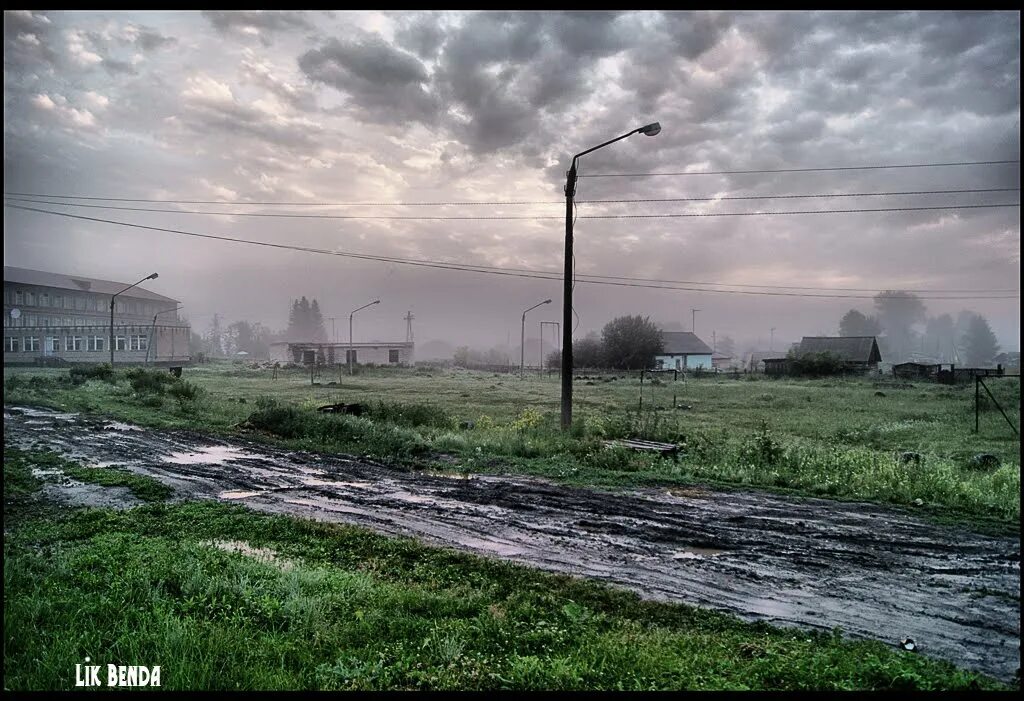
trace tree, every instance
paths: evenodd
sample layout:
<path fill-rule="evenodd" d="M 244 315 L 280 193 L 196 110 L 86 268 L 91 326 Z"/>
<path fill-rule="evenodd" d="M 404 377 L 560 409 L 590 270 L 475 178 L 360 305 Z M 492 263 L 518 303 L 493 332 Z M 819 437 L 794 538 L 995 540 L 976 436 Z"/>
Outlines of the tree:
<path fill-rule="evenodd" d="M 913 293 L 896 290 L 886 290 L 874 296 L 874 304 L 877 311 L 877 317 L 886 338 L 887 360 L 898 362 L 905 360 L 914 347 L 917 334 L 913 327 L 926 319 L 926 308 L 922 300 Z"/>
<path fill-rule="evenodd" d="M 965 350 L 963 360 L 968 366 L 977 367 L 985 365 L 991 362 L 998 352 L 999 346 L 996 338 L 984 316 L 980 314 L 973 314 L 967 330 L 962 339 L 962 343 Z"/>
<path fill-rule="evenodd" d="M 253 358 L 265 359 L 269 357 L 269 331 L 258 322 L 250 322 L 242 320 L 228 326 L 226 336 L 226 349 L 231 356 L 240 351 L 246 352 Z"/>
<path fill-rule="evenodd" d="M 592 332 L 583 338 L 573 342 L 573 356 L 574 366 L 581 368 L 599 368 L 605 366 L 604 349 L 601 340 L 596 332 Z M 559 354 L 559 365 L 561 359 Z"/>
<path fill-rule="evenodd" d="M 659 329 L 649 318 L 637 315 L 618 317 L 607 323 L 602 330 L 602 342 L 605 361 L 609 366 L 619 369 L 635 369 L 648 368 L 654 366 L 654 357 L 663 350 L 663 340 Z"/>
<path fill-rule="evenodd" d="M 223 332 L 220 322 L 219 314 L 215 313 L 211 322 L 210 328 L 206 338 L 206 342 L 211 356 L 220 356 L 224 355 Z"/>
<path fill-rule="evenodd" d="M 839 325 L 839 335 L 844 337 L 861 336 L 878 336 L 881 332 L 881 327 L 878 320 L 875 317 L 867 316 L 855 309 L 850 309 L 841 319 Z"/>
<path fill-rule="evenodd" d="M 311 303 L 308 320 L 310 335 L 313 341 L 322 343 L 327 340 L 322 316 L 318 301 L 314 298 Z"/>

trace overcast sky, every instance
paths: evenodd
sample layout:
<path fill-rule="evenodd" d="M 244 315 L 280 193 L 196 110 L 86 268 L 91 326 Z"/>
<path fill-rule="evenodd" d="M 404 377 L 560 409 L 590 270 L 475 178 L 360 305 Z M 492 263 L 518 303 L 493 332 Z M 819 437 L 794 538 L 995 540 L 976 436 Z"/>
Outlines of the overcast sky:
<path fill-rule="evenodd" d="M 376 255 L 558 271 L 562 266 L 565 172 L 571 155 L 657 119 L 664 130 L 655 137 L 637 135 L 581 159 L 581 174 L 721 171 L 1005 160 L 1019 160 L 1020 18 L 1019 13 L 455 12 L 4 12 L 4 191 L 134 199 L 314 202 L 540 201 L 552 204 L 427 207 L 311 207 L 114 203 L 118 206 L 229 212 L 423 216 L 546 216 L 535 220 L 322 220 L 161 213 L 51 206 L 52 210 L 201 233 Z M 587 215 L 693 213 L 908 207 L 1019 202 L 1018 191 L 819 199 L 579 205 L 575 254 L 579 273 L 747 285 L 920 290 L 1017 290 L 1020 270 L 1020 207 L 841 214 L 641 219 L 584 219 Z M 357 339 L 404 340 L 406 310 L 416 314 L 416 338 L 485 347 L 518 339 L 521 310 L 549 297 L 555 302 L 530 313 L 531 324 L 561 318 L 561 282 L 426 268 L 235 244 L 4 208 L 6 264 L 131 282 L 158 270 L 150 289 L 182 301 L 197 331 L 205 331 L 213 314 L 284 327 L 291 297 L 316 297 L 345 340 L 348 312 L 379 297 L 382 303 L 357 315 Z M 658 290 L 577 283 L 578 336 L 623 313 L 640 313 L 689 330 L 694 307 L 697 333 L 710 343 L 712 331 L 766 346 L 772 326 L 778 345 L 804 335 L 833 334 L 847 308 L 871 312 L 871 301 Z M 627 199 L 1019 188 L 1019 165 L 580 179 L 578 199 Z M 988 316 L 1004 350 L 1019 349 L 1019 299 L 926 300 L 930 314 L 970 308 Z"/>

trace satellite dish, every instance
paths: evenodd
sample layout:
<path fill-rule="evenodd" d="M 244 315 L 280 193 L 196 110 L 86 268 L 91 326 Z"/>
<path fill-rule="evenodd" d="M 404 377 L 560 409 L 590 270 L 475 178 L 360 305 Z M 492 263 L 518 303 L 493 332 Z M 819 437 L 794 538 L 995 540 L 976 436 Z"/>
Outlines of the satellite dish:
<path fill-rule="evenodd" d="M 20 318 L 21 314 L 21 312 L 18 308 L 14 308 L 10 310 L 10 315 L 12 319 L 16 319 Z"/>

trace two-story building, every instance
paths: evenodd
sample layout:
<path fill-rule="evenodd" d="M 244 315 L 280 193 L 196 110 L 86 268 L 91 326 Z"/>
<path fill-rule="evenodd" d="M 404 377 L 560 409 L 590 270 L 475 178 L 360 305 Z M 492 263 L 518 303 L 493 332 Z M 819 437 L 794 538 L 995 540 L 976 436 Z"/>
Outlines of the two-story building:
<path fill-rule="evenodd" d="M 4 364 L 91 363 L 110 362 L 110 301 L 116 293 L 113 326 L 114 363 L 179 365 L 189 361 L 190 326 L 177 313 L 178 301 L 137 286 L 120 293 L 132 284 L 5 266 L 4 271 Z"/>

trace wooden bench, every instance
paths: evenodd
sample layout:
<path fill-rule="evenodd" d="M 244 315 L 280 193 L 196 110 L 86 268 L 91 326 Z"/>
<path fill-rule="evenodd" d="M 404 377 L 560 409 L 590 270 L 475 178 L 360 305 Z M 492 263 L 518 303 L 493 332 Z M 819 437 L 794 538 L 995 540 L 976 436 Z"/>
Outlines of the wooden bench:
<path fill-rule="evenodd" d="M 607 448 L 619 447 L 626 448 L 637 451 L 648 452 L 655 452 L 668 456 L 677 457 L 678 453 L 682 446 L 674 443 L 666 443 L 650 441 L 630 439 L 619 439 L 615 440 L 608 440 L 602 441 Z"/>

